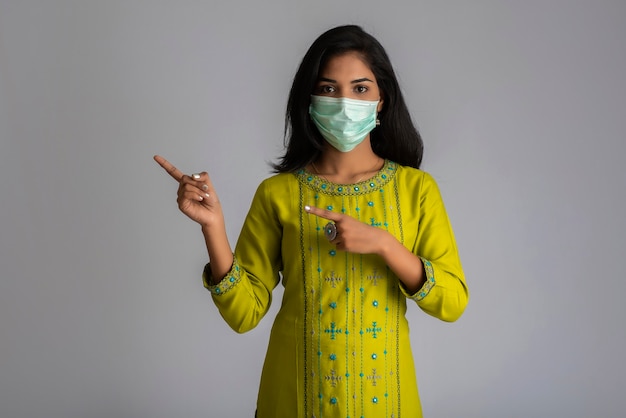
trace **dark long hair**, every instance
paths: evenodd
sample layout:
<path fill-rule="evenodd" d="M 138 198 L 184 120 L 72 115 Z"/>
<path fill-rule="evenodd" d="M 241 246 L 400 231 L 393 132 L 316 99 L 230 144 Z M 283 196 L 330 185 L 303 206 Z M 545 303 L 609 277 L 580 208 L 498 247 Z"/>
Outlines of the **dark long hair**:
<path fill-rule="evenodd" d="M 390 61 L 382 45 L 373 37 L 358 26 L 348 25 L 334 28 L 324 33 L 315 40 L 305 55 L 294 78 L 289 95 L 285 119 L 285 132 L 286 152 L 273 167 L 276 172 L 292 172 L 302 168 L 318 158 L 323 149 L 325 141 L 311 120 L 309 114 L 310 97 L 317 83 L 320 71 L 331 58 L 350 52 L 358 53 L 375 76 L 384 104 L 378 116 L 381 124 L 371 132 L 370 138 L 373 151 L 379 156 L 406 166 L 420 168 L 423 152 L 423 143 L 420 135 L 412 121 Z"/>

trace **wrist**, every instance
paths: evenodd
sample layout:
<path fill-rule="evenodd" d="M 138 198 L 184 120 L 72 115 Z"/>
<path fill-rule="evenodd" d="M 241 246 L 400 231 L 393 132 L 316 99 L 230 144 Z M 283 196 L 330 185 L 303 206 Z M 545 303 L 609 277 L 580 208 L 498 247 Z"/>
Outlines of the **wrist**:
<path fill-rule="evenodd" d="M 206 236 L 209 234 L 215 234 L 216 232 L 225 231 L 225 226 L 223 220 L 221 222 L 214 220 L 213 221 L 201 222 L 200 225 L 203 234 Z"/>
<path fill-rule="evenodd" d="M 387 260 L 388 255 L 394 251 L 394 245 L 399 243 L 392 234 L 384 230 L 380 230 L 381 234 L 377 241 L 379 246 L 376 252 L 376 254 L 383 258 L 383 259 Z"/>

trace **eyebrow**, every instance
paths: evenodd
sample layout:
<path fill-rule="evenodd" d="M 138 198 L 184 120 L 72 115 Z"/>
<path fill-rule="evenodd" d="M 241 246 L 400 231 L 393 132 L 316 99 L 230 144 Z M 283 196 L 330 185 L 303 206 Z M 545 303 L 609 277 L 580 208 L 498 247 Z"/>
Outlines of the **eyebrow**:
<path fill-rule="evenodd" d="M 351 81 L 351 84 L 355 84 L 363 82 L 373 82 L 373 81 L 367 78 L 361 78 L 359 79 L 358 79 Z M 337 83 L 337 81 L 335 80 L 323 77 L 319 77 L 319 82 L 324 82 Z"/>

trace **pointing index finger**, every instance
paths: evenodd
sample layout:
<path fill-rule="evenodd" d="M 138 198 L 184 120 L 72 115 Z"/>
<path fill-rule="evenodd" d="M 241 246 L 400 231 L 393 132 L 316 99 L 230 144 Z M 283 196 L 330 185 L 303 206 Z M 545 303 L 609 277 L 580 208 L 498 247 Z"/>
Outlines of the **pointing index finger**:
<path fill-rule="evenodd" d="M 341 214 L 328 210 L 319 208 L 312 206 L 305 206 L 305 210 L 306 212 L 328 220 L 336 222 L 340 221 L 342 216 Z"/>
<path fill-rule="evenodd" d="M 170 176 L 174 178 L 176 181 L 180 182 L 184 174 L 164 158 L 156 154 L 153 158 L 159 165 L 167 171 Z"/>

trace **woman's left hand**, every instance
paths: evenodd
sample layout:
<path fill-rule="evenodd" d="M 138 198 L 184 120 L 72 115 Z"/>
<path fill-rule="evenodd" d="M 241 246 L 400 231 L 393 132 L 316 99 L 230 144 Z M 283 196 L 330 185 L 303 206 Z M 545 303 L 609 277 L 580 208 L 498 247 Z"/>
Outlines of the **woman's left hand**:
<path fill-rule="evenodd" d="M 359 254 L 376 254 L 381 255 L 390 237 L 393 238 L 387 231 L 364 223 L 350 216 L 312 206 L 305 206 L 305 211 L 308 213 L 330 221 L 335 224 L 336 232 L 336 236 L 330 242 L 336 245 L 338 250 Z"/>

